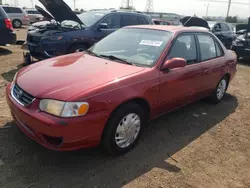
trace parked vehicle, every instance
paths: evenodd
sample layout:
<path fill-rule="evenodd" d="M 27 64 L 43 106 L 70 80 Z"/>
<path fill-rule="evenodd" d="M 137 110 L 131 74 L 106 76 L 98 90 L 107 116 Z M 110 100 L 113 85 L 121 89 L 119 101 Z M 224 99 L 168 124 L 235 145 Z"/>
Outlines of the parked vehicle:
<path fill-rule="evenodd" d="M 26 9 L 28 10 L 25 10 L 28 16 L 29 16 L 30 22 L 31 24 L 39 21 L 43 21 L 44 19 L 42 15 L 39 11 L 31 9 Z"/>
<path fill-rule="evenodd" d="M 154 24 L 152 20 L 149 16 L 145 14 L 132 11 L 112 10 L 94 11 L 90 11 L 77 15 L 68 7 L 68 5 L 61 0 L 40 0 L 56 21 L 54 24 L 46 25 L 46 28 L 41 29 L 34 32 L 29 32 L 27 38 L 28 48 L 32 56 L 40 60 L 56 56 L 75 52 L 80 50 L 84 50 L 88 48 L 96 42 L 113 32 L 120 28 L 124 26 L 130 25 L 149 24 Z M 62 11 L 65 14 L 61 14 Z"/>
<path fill-rule="evenodd" d="M 207 22 L 206 20 L 196 17 L 192 17 L 188 16 L 181 19 L 182 24 L 186 26 L 187 27 L 192 26 L 203 27 L 208 29 L 219 38 L 224 45 L 229 50 L 235 37 L 235 33 L 232 26 L 230 24 L 222 22 L 213 22 L 209 21 Z"/>
<path fill-rule="evenodd" d="M 230 82 L 235 76 L 237 59 L 234 52 L 226 49 L 216 36 L 202 29 L 151 25 L 133 26 L 125 27 L 111 34 L 98 42 L 86 51 L 53 58 L 39 62 L 34 66 L 28 66 L 19 71 L 15 76 L 13 82 L 7 86 L 6 92 L 7 100 L 14 119 L 17 125 L 26 135 L 47 148 L 54 150 L 72 150 L 100 145 L 109 153 L 118 155 L 126 153 L 133 148 L 138 141 L 147 122 L 163 114 L 205 97 L 210 97 L 211 102 L 218 103 L 222 100 Z"/>
<path fill-rule="evenodd" d="M 232 42 L 235 38 L 235 33 L 233 27 L 229 24 L 225 22 L 208 22 L 208 23 L 210 27 L 211 32 L 212 32 L 220 39 L 227 49 L 231 48 Z"/>
<path fill-rule="evenodd" d="M 0 7 L 0 34 L 1 32 L 0 39 L 0 45 L 12 44 L 16 43 L 16 34 L 13 29 L 12 23 L 8 16 L 5 12 L 1 6 Z"/>
<path fill-rule="evenodd" d="M 174 25 L 169 21 L 168 21 L 160 19 L 152 19 L 155 25 Z"/>
<path fill-rule="evenodd" d="M 1 6 L 7 14 L 11 20 L 14 28 L 21 28 L 23 24 L 24 25 L 29 25 L 30 23 L 29 17 L 25 11 L 21 8 L 17 7 L 13 7 L 4 5 L 1 5 Z"/>

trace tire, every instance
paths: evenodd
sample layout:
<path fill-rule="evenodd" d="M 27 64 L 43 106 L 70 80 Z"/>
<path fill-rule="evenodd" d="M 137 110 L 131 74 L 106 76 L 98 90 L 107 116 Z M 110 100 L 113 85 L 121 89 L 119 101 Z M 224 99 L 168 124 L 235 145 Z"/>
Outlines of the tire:
<path fill-rule="evenodd" d="M 74 45 L 70 48 L 69 53 L 74 53 L 82 51 L 85 51 L 87 49 L 86 45 L 80 44 L 78 45 Z"/>
<path fill-rule="evenodd" d="M 217 85 L 210 98 L 210 101 L 214 104 L 218 104 L 223 98 L 227 90 L 229 82 L 228 78 L 225 75 L 219 82 Z"/>
<path fill-rule="evenodd" d="M 19 20 L 13 20 L 12 23 L 14 28 L 21 28 L 22 26 L 22 22 Z"/>
<path fill-rule="evenodd" d="M 116 155 L 116 156 L 124 154 L 131 150 L 138 142 L 140 138 L 144 128 L 147 122 L 147 118 L 146 118 L 144 109 L 139 105 L 134 103 L 129 103 L 124 105 L 123 105 L 116 110 L 111 116 L 105 127 L 102 138 L 101 145 L 102 148 L 104 152 L 110 155 Z M 132 139 L 126 141 L 125 137 L 126 138 Z M 133 128 L 129 129 L 129 126 Z M 133 132 L 128 132 L 131 130 Z"/>

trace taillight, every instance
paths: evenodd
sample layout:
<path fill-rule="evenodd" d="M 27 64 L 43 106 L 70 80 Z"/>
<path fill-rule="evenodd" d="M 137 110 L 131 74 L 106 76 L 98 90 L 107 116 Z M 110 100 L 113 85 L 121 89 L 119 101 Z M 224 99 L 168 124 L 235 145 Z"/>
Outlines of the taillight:
<path fill-rule="evenodd" d="M 13 28 L 12 23 L 10 19 L 6 18 L 5 20 L 5 24 L 6 28 L 11 29 L 9 30 L 13 30 Z"/>

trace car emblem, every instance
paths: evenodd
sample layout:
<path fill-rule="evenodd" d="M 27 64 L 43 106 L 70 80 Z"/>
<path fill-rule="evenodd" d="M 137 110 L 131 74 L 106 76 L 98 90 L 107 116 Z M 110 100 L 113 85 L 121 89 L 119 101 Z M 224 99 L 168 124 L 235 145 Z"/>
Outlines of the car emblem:
<path fill-rule="evenodd" d="M 16 97 L 19 99 L 22 97 L 23 93 L 23 91 L 21 90 L 16 93 Z"/>

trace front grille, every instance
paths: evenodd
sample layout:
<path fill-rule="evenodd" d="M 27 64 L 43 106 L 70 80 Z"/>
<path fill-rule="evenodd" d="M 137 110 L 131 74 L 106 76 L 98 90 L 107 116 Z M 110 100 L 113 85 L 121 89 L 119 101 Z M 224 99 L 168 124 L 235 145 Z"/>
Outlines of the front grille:
<path fill-rule="evenodd" d="M 26 92 L 16 84 L 15 84 L 12 89 L 12 96 L 16 101 L 22 105 L 27 106 L 31 104 L 35 98 L 31 95 Z"/>

